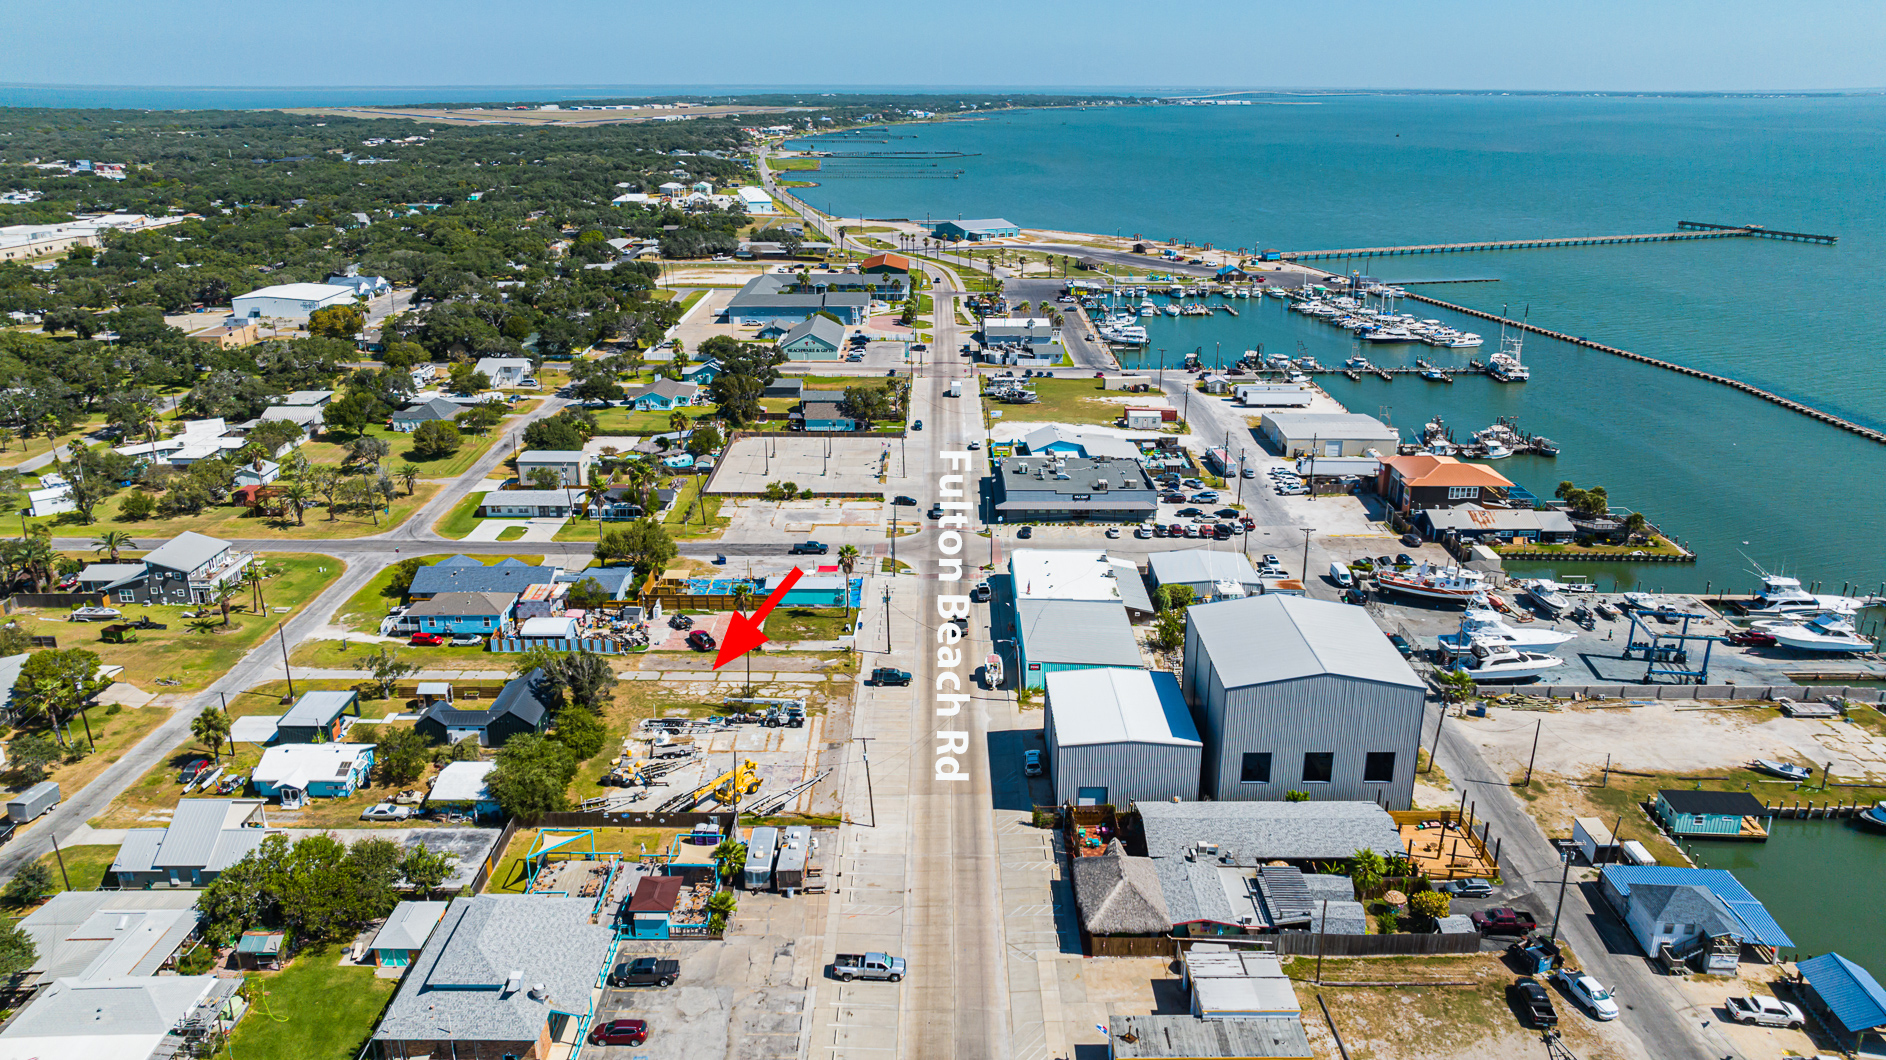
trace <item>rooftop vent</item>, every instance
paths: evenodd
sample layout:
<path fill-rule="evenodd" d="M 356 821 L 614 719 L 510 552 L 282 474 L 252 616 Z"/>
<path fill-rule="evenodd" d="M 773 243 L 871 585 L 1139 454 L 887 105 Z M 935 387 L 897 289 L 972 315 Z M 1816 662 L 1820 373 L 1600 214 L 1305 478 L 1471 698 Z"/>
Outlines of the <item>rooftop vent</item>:
<path fill-rule="evenodd" d="M 522 970 L 513 970 L 508 973 L 504 988 L 502 993 L 508 994 L 513 993 L 520 989 L 522 985 Z"/>
<path fill-rule="evenodd" d="M 547 998 L 547 985 L 541 982 L 533 984 L 527 995 L 533 1000 L 542 1001 Z"/>

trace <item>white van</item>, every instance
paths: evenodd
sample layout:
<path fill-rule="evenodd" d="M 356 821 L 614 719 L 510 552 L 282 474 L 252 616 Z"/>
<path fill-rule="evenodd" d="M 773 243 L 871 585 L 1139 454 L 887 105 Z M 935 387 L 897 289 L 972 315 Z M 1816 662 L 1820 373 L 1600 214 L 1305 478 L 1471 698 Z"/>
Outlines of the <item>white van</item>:
<path fill-rule="evenodd" d="M 1329 576 L 1336 585 L 1343 588 L 1349 588 L 1353 586 L 1353 578 L 1350 571 L 1346 565 L 1339 561 L 1335 561 L 1330 564 Z"/>

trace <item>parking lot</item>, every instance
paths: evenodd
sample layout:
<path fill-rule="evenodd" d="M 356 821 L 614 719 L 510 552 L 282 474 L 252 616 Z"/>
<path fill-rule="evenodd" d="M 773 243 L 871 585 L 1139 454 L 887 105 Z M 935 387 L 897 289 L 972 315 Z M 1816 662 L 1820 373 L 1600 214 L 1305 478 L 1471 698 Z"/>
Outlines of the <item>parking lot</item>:
<path fill-rule="evenodd" d="M 738 1060 L 782 1060 L 800 1056 L 812 981 L 821 974 L 828 900 L 825 895 L 803 894 L 790 898 L 775 894 L 739 892 L 739 906 L 723 940 L 623 940 L 615 957 L 618 964 L 647 956 L 677 960 L 681 967 L 679 979 L 672 987 L 606 988 L 597 1012 L 597 1022 L 626 1018 L 647 1020 L 650 1034 L 645 1045 L 592 1047 L 584 1051 L 603 1058 L 665 1060 L 711 1057 Z"/>
<path fill-rule="evenodd" d="M 727 449 L 707 488 L 710 494 L 761 494 L 771 482 L 788 481 L 817 495 L 866 495 L 911 491 L 899 487 L 898 438 L 812 434 L 801 436 L 743 437 Z M 889 471 L 889 481 L 880 481 L 879 474 Z"/>

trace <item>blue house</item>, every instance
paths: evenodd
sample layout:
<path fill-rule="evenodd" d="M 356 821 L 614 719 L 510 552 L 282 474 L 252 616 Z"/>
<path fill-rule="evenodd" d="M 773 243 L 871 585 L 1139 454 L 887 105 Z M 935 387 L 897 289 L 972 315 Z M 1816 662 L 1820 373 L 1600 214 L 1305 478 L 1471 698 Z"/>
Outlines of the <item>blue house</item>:
<path fill-rule="evenodd" d="M 1747 792 L 1729 792 L 1665 789 L 1658 791 L 1653 815 L 1676 836 L 1703 836 L 1715 838 L 1767 840 L 1768 832 L 1763 822 L 1772 816 L 1764 804 Z"/>
<path fill-rule="evenodd" d="M 1020 236 L 1020 227 L 1000 218 L 985 219 L 944 221 L 934 225 L 933 238 L 950 242 L 965 241 L 977 242 L 995 238 Z"/>
<path fill-rule="evenodd" d="M 286 744 L 269 748 L 252 772 L 250 780 L 259 795 L 279 798 L 284 809 L 298 808 L 309 798 L 347 798 L 368 781 L 374 760 L 374 745 L 325 743 L 321 744 Z"/>
<path fill-rule="evenodd" d="M 1221 282 L 1236 282 L 1246 280 L 1249 276 L 1244 270 L 1233 265 L 1224 265 L 1215 272 L 1215 278 Z"/>
<path fill-rule="evenodd" d="M 713 382 L 723 371 L 723 367 L 717 359 L 710 359 L 704 362 L 687 366 L 682 371 L 683 378 L 682 382 L 695 384 L 703 387 Z"/>
<path fill-rule="evenodd" d="M 664 939 L 670 937 L 671 918 L 685 883 L 681 876 L 645 876 L 639 881 L 626 909 L 631 937 L 639 939 Z"/>
<path fill-rule="evenodd" d="M 444 592 L 413 605 L 406 616 L 418 625 L 419 631 L 449 636 L 460 635 L 490 636 L 501 626 L 515 604 L 518 594 L 509 592 Z"/>
<path fill-rule="evenodd" d="M 625 398 L 625 404 L 640 411 L 669 411 L 677 408 L 693 406 L 696 402 L 700 388 L 698 383 L 661 379 L 653 383 L 629 392 Z"/>
<path fill-rule="evenodd" d="M 821 392 L 815 391 L 805 394 L 798 411 L 789 415 L 789 419 L 798 421 L 799 429 L 810 432 L 853 432 L 861 429 L 865 426 L 844 411 L 842 392 Z"/>
<path fill-rule="evenodd" d="M 873 296 L 864 290 L 848 291 L 800 287 L 796 278 L 785 274 L 767 273 L 750 280 L 728 303 L 725 320 L 736 325 L 764 327 L 775 323 L 788 326 L 805 320 L 822 311 L 831 313 L 848 326 L 863 323 Z"/>
<path fill-rule="evenodd" d="M 312 691 L 302 695 L 287 714 L 282 717 L 277 726 L 275 742 L 284 744 L 295 743 L 337 743 L 345 733 L 348 715 L 358 719 L 360 712 L 359 694 L 352 690 L 341 691 Z"/>
<path fill-rule="evenodd" d="M 789 360 L 836 360 L 840 357 L 845 333 L 844 327 L 829 317 L 817 314 L 795 326 L 780 339 L 779 347 Z"/>
<path fill-rule="evenodd" d="M 467 556 L 458 555 L 429 566 L 421 567 L 415 574 L 408 591 L 409 598 L 416 601 L 425 600 L 444 592 L 505 592 L 519 595 L 529 586 L 535 584 L 552 584 L 556 568 L 529 565 L 515 558 L 508 558 L 489 566 Z"/>

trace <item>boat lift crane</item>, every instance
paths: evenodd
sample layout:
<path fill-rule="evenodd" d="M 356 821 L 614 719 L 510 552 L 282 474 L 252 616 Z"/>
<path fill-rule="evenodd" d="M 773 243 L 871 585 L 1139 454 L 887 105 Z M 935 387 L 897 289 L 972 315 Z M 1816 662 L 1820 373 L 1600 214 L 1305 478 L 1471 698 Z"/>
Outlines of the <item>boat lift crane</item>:
<path fill-rule="evenodd" d="M 1709 616 L 1694 613 L 1665 610 L 1646 612 L 1634 608 L 1628 611 L 1630 629 L 1622 657 L 1629 660 L 1635 652 L 1640 652 L 1647 665 L 1644 681 L 1649 684 L 1655 677 L 1677 677 L 1684 683 L 1706 685 L 1713 643 L 1725 640 L 1722 636 L 1690 632 L 1692 620 L 1706 620 Z M 1644 620 L 1646 614 L 1662 619 L 1681 619 L 1680 632 L 1667 632 Z M 1690 641 L 1702 641 L 1702 657 L 1699 667 L 1690 668 Z"/>

